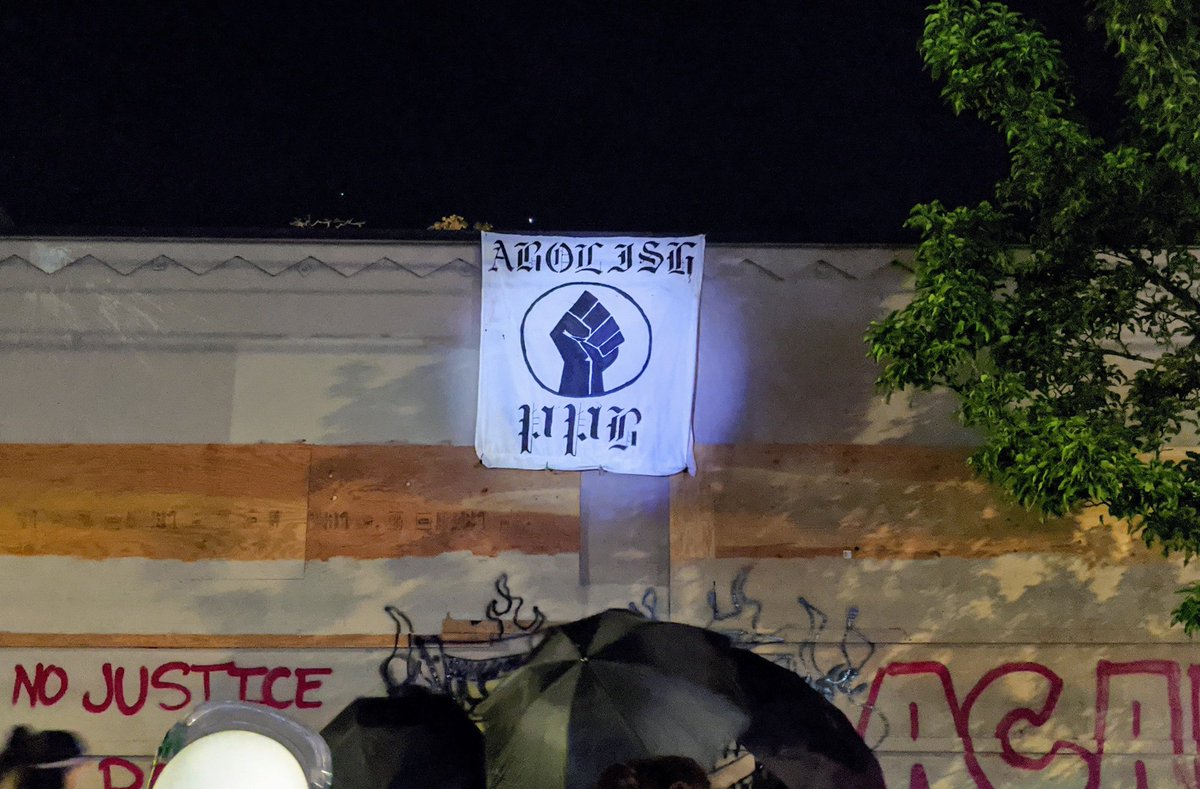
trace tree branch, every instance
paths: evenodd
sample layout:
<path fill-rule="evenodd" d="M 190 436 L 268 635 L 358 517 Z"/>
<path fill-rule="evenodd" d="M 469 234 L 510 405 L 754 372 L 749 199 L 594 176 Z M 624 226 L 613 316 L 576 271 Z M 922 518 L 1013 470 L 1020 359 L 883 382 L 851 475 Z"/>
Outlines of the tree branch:
<path fill-rule="evenodd" d="M 1200 300 L 1185 288 L 1179 286 L 1139 255 L 1131 251 L 1126 251 L 1125 255 L 1117 255 L 1131 264 L 1150 281 L 1157 285 L 1191 308 L 1195 313 L 1200 313 Z M 1188 324 L 1200 329 L 1200 325 L 1189 319 Z"/>
<path fill-rule="evenodd" d="M 1112 356 L 1150 365 L 1154 365 L 1155 359 L 1130 352 L 1126 352 L 1108 348 L 1100 348 L 1102 354 L 1106 356 Z"/>

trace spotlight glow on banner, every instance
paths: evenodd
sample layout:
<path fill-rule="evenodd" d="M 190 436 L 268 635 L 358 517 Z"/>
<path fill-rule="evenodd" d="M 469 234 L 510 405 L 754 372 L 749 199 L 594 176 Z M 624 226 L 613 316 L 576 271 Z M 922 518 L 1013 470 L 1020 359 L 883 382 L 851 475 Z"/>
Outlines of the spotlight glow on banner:
<path fill-rule="evenodd" d="M 665 475 L 692 468 L 692 422 L 698 319 L 705 241 L 703 236 L 664 238 L 540 236 L 486 233 L 482 235 L 482 320 L 476 451 L 488 467 L 569 470 L 599 469 L 630 474 Z"/>

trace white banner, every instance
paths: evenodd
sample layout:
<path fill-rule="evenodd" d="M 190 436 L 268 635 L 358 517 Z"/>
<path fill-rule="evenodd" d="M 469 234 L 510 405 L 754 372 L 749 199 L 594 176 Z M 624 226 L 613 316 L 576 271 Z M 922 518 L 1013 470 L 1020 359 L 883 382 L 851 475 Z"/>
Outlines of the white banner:
<path fill-rule="evenodd" d="M 692 422 L 698 319 L 705 237 L 662 238 L 534 236 L 488 233 L 482 235 L 483 290 L 476 450 L 485 466 L 528 469 L 597 470 L 663 476 L 692 468 Z"/>

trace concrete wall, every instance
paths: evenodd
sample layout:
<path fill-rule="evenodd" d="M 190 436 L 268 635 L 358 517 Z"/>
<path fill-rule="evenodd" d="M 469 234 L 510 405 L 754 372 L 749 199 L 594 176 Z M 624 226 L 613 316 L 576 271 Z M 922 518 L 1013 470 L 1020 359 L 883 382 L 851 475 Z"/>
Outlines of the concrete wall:
<path fill-rule="evenodd" d="M 473 444 L 479 332 L 478 249 L 466 244 L 120 241 L 0 239 L 0 400 L 0 441 L 11 443 L 255 442 Z M 949 406 L 937 396 L 886 403 L 872 394 L 873 365 L 866 359 L 862 331 L 901 292 L 905 271 L 891 262 L 910 253 L 892 248 L 710 247 L 703 293 L 695 430 L 697 443 L 871 443 L 902 440 L 922 444 L 957 444 L 971 439 L 946 418 Z M 582 480 L 587 577 L 594 582 L 666 582 L 666 480 L 612 481 L 590 472 Z M 607 546 L 614 523 L 623 523 L 621 540 L 634 538 L 646 555 L 635 562 L 616 561 Z"/>
<path fill-rule="evenodd" d="M 443 618 L 478 619 L 503 571 L 514 590 L 558 621 L 609 606 L 656 601 L 658 615 L 723 629 L 818 680 L 876 746 L 893 786 L 1194 786 L 1200 738 L 1200 676 L 1188 641 L 1167 625 L 1172 589 L 1197 573 L 1159 559 L 1091 514 L 1045 525 L 1021 513 L 961 472 L 961 460 L 973 437 L 955 423 L 945 396 L 878 398 L 862 338 L 867 323 L 906 300 L 908 249 L 709 246 L 702 302 L 696 424 L 701 474 L 665 479 L 582 473 L 578 482 L 579 553 L 309 560 L 298 578 L 261 566 L 211 566 L 131 558 L 90 561 L 60 556 L 0 557 L 0 630 L 16 633 L 388 633 L 380 606 L 391 603 L 411 613 L 420 632 L 437 632 Z M 473 437 L 479 324 L 478 251 L 473 244 L 434 243 L 0 239 L 0 443 L 256 443 L 471 445 Z M 79 693 L 109 665 L 156 666 L 163 653 L 110 651 L 93 639 L 87 649 L 32 648 L 0 650 L 0 724 L 85 726 L 99 753 L 138 755 L 172 716 L 158 697 L 136 716 L 83 714 Z M 346 700 L 373 687 L 378 649 L 305 655 L 335 670 L 305 720 L 320 726 Z M 33 707 L 9 680 L 38 663 L 67 666 L 78 680 L 57 705 Z M 179 661 L 299 665 L 295 654 L 214 653 L 180 650 Z"/>

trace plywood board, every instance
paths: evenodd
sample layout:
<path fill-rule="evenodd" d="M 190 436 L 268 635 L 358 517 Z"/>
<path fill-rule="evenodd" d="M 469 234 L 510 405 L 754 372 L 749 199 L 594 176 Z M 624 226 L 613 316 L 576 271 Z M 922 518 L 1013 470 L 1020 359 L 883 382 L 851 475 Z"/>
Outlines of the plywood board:
<path fill-rule="evenodd" d="M 489 469 L 482 466 L 470 447 L 399 446 L 312 447 L 308 559 L 319 560 L 342 556 L 361 558 L 386 558 L 406 556 L 435 556 L 456 550 L 490 557 L 510 550 L 532 555 L 579 552 L 579 473 Z"/>
<path fill-rule="evenodd" d="M 856 558 L 992 557 L 1014 552 L 1061 553 L 1125 560 L 1155 559 L 1118 524 L 1102 523 L 1097 510 L 1069 518 L 1043 519 L 1005 498 L 1000 491 L 973 477 L 966 463 L 968 449 L 882 445 L 724 445 L 697 447 L 699 473 L 694 477 L 678 476 L 672 480 L 671 535 L 673 561 L 722 557 L 777 558 L 840 555 L 847 550 Z"/>
<path fill-rule="evenodd" d="M 37 556 L 57 555 L 91 559 L 127 557 L 185 560 L 302 560 L 304 555 L 309 447 L 296 445 L 0 445 L 0 555 Z"/>

